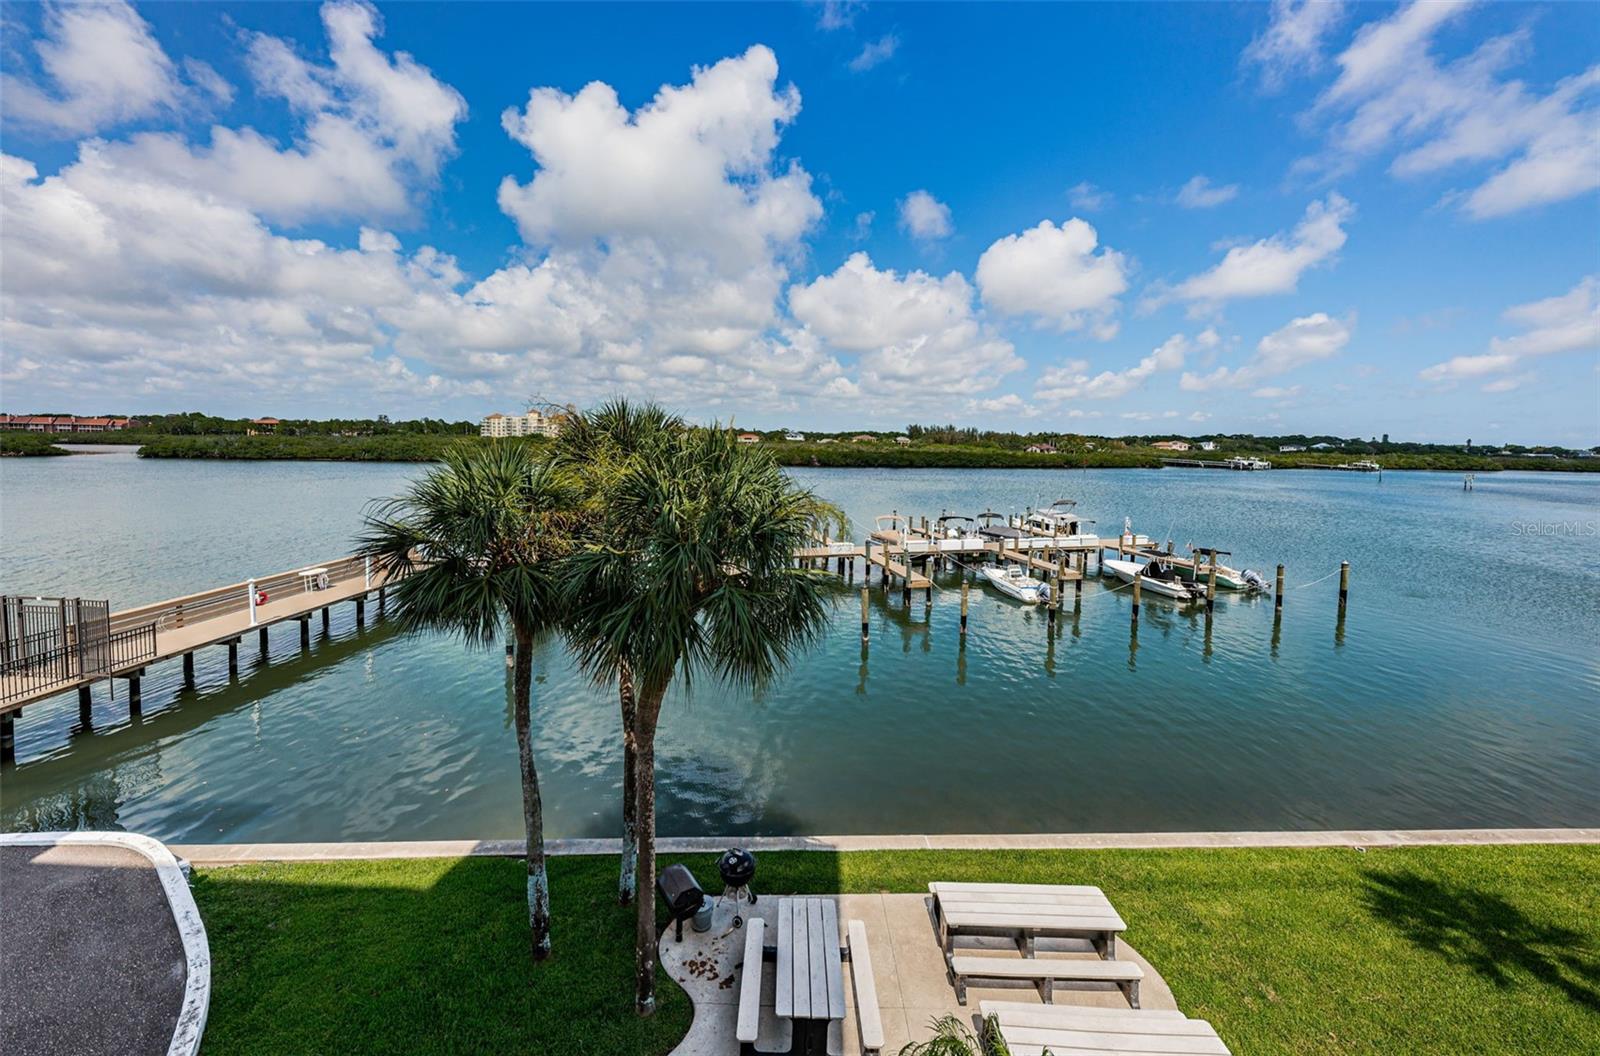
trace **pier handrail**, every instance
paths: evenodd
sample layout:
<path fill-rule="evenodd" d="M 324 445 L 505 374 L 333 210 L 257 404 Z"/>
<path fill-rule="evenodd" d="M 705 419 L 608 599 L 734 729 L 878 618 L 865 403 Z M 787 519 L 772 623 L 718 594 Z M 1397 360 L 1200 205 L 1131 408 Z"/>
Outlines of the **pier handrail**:
<path fill-rule="evenodd" d="M 300 568 L 258 577 L 214 589 L 116 612 L 109 617 L 113 633 L 144 624 L 153 624 L 160 630 L 215 617 L 221 613 L 246 608 L 252 603 L 249 593 L 251 583 L 271 597 L 284 590 L 301 590 Z M 357 556 L 348 556 L 304 566 L 326 568 L 330 582 L 365 572 L 364 558 Z M 377 585 L 380 576 L 374 571 L 372 584 Z"/>

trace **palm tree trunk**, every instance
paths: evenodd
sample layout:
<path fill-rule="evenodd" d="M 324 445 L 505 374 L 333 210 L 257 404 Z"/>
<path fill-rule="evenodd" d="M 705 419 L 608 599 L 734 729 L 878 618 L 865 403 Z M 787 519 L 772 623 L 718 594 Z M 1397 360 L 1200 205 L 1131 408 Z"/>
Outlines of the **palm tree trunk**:
<path fill-rule="evenodd" d="M 638 699 L 634 719 L 636 746 L 636 778 L 638 845 L 638 888 L 636 934 L 636 1012 L 643 1017 L 655 1012 L 656 963 L 658 957 L 654 891 L 656 877 L 655 844 L 656 815 L 655 802 L 654 744 L 660 709 L 666 686 L 646 687 Z"/>
<path fill-rule="evenodd" d="M 527 894 L 532 954 L 534 961 L 543 961 L 551 954 L 549 893 L 542 825 L 542 798 L 532 751 L 531 716 L 532 655 L 532 633 L 519 625 L 515 630 L 516 643 L 513 678 L 514 722 L 517 738 L 523 797 L 523 810 L 527 851 Z"/>
<path fill-rule="evenodd" d="M 634 727 L 636 706 L 634 685 L 631 667 L 624 662 L 619 671 L 619 689 L 624 749 L 622 795 L 623 803 L 623 827 L 618 898 L 621 905 L 628 905 L 637 893 L 638 821 L 637 786 L 637 748 Z"/>

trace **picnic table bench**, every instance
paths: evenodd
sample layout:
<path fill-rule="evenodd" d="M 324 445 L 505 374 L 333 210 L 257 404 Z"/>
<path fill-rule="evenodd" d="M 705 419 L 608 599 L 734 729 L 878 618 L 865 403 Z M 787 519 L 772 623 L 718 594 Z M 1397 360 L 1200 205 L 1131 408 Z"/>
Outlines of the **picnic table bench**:
<path fill-rule="evenodd" d="M 1089 1007 L 1043 1006 L 1010 1002 L 982 1001 L 979 1008 L 985 1018 L 994 1017 L 1011 1056 L 1042 1056 L 1044 1052 L 1092 1056 L 1169 1056 L 1173 1054 L 1193 1054 L 1197 1056 L 1230 1056 L 1230 1051 L 1207 1021 L 1187 1018 L 1181 1011 L 1127 1011 Z"/>
<path fill-rule="evenodd" d="M 1045 1004 L 1052 1002 L 1055 982 L 1113 983 L 1122 990 L 1132 1008 L 1137 1010 L 1143 970 L 1136 964 L 1115 959 L 1116 936 L 1127 928 L 1100 888 L 1090 886 L 930 882 L 940 943 L 958 1003 L 965 1005 L 969 980 L 1033 982 Z M 1023 956 L 1019 959 L 989 956 L 956 956 L 955 939 L 964 936 L 1013 938 Z M 1038 938 L 1071 938 L 1088 940 L 1100 959 L 1035 957 Z"/>
<path fill-rule="evenodd" d="M 941 946 L 947 957 L 952 955 L 957 936 L 997 936 L 1014 938 L 1024 956 L 1033 957 L 1036 938 L 1080 938 L 1089 940 L 1103 959 L 1114 960 L 1116 936 L 1127 928 L 1100 888 L 1094 886 L 935 882 L 928 885 L 932 895 Z"/>
<path fill-rule="evenodd" d="M 826 1056 L 829 1026 L 845 1019 L 846 1007 L 842 962 L 847 953 L 841 945 L 837 903 L 829 898 L 786 897 L 777 900 L 774 943 L 766 945 L 767 925 L 761 918 L 752 918 L 747 925 L 736 1035 L 745 1056 L 758 1052 L 754 1046 L 759 1032 L 760 968 L 764 960 L 775 961 L 774 1014 L 792 1023 L 790 1056 Z M 864 929 L 859 921 L 849 922 L 850 951 L 857 995 L 857 1011 L 864 1049 L 871 1052 L 882 1045 L 882 1029 Z"/>

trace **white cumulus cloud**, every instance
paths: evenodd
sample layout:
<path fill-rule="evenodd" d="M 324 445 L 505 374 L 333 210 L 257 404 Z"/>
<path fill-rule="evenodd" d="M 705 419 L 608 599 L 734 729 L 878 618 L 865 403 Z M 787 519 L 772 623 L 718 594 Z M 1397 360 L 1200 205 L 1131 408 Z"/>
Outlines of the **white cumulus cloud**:
<path fill-rule="evenodd" d="M 1355 214 L 1354 205 L 1337 193 L 1331 193 L 1324 199 L 1311 202 L 1292 232 L 1277 234 L 1248 244 L 1231 247 L 1217 265 L 1182 282 L 1170 290 L 1156 290 L 1146 301 L 1151 306 L 1174 298 L 1206 304 L 1294 292 L 1303 273 L 1332 259 L 1347 241 L 1345 226 Z"/>
<path fill-rule="evenodd" d="M 1222 388 L 1251 388 L 1265 380 L 1291 372 L 1309 364 L 1334 357 L 1348 344 L 1352 330 L 1351 322 L 1320 312 L 1296 318 L 1283 327 L 1261 338 L 1251 359 L 1238 367 L 1219 367 L 1206 374 L 1184 373 L 1179 386 L 1186 391 L 1205 391 Z M 1283 396 L 1288 390 L 1267 386 L 1270 396 Z"/>
<path fill-rule="evenodd" d="M 1289 77 L 1302 72 L 1315 72 L 1323 63 L 1323 40 L 1342 18 L 1344 4 L 1338 0 L 1273 0 L 1268 27 L 1250 42 L 1242 57 L 1244 64 L 1259 67 L 1263 86 L 1272 91 L 1278 90 Z"/>
<path fill-rule="evenodd" d="M 117 124 L 151 117 L 178 108 L 183 92 L 175 65 L 152 34 L 150 26 L 126 3 L 52 5 L 43 9 L 43 37 L 34 43 L 40 66 L 52 85 L 48 90 L 9 72 L 0 79 L 0 98 L 7 115 L 20 121 L 68 133 L 89 133 Z"/>
<path fill-rule="evenodd" d="M 1543 94 L 1507 72 L 1530 51 L 1531 31 L 1527 26 L 1486 40 L 1469 53 L 1447 62 L 1435 53 L 1435 39 L 1443 28 L 1457 23 L 1470 4 L 1415 1 L 1387 16 L 1364 25 L 1337 59 L 1340 73 L 1319 98 L 1309 118 L 1327 124 L 1327 145 L 1323 155 L 1302 160 L 1301 169 L 1338 172 L 1381 153 L 1392 152 L 1391 174 L 1408 179 L 1490 166 L 1477 185 L 1448 195 L 1470 218 L 1488 219 L 1571 198 L 1600 186 L 1600 109 L 1595 90 L 1600 84 L 1600 63 L 1564 77 Z"/>
<path fill-rule="evenodd" d="M 899 226 L 914 238 L 929 241 L 947 238 L 953 231 L 950 208 L 925 190 L 915 190 L 899 202 Z"/>
<path fill-rule="evenodd" d="M 1070 360 L 1042 372 L 1035 387 L 1035 396 L 1042 401 L 1055 402 L 1079 399 L 1116 399 L 1142 388 L 1147 381 L 1158 373 L 1180 369 L 1194 342 L 1182 334 L 1174 334 L 1132 366 L 1121 371 L 1102 371 L 1092 375 L 1087 361 L 1080 359 Z"/>
<path fill-rule="evenodd" d="M 1127 289 L 1127 264 L 1121 253 L 1099 245 L 1097 231 L 1084 220 L 1073 218 L 1058 225 L 1046 219 L 1027 231 L 996 240 L 981 256 L 974 276 L 985 303 L 1002 314 L 1032 317 L 1063 332 L 1090 328 L 1098 338 L 1114 337 L 1117 328 L 1112 317 L 1119 307 L 1118 296 Z"/>
<path fill-rule="evenodd" d="M 325 4 L 321 12 L 329 43 L 329 66 L 304 61 L 289 42 L 260 34 L 250 36 L 247 62 L 260 94 L 284 98 L 303 123 L 297 139 L 287 148 L 251 128 L 212 127 L 208 146 L 191 145 L 177 132 L 147 133 L 103 148 L 114 165 L 246 207 L 271 221 L 294 224 L 323 219 L 391 220 L 408 216 L 415 204 L 415 191 L 433 185 L 444 161 L 455 152 L 455 126 L 467 116 L 465 100 L 408 55 L 383 53 L 374 42 L 383 30 L 375 11 L 365 5 L 342 1 Z"/>
<path fill-rule="evenodd" d="M 1237 197 L 1239 189 L 1237 184 L 1215 185 L 1204 174 L 1197 174 L 1184 184 L 1176 196 L 1176 203 L 1185 208 L 1194 209 L 1212 208 L 1230 201 Z"/>
<path fill-rule="evenodd" d="M 901 275 L 892 270 L 879 270 L 865 253 L 857 252 L 835 271 L 789 290 L 789 308 L 805 336 L 815 337 L 832 350 L 853 356 L 861 387 L 875 396 L 898 398 L 905 406 L 927 398 L 942 403 L 950 392 L 991 389 L 1003 375 L 1023 368 L 1010 343 L 992 331 L 975 313 L 972 287 L 958 271 L 940 278 L 918 270 Z"/>
<path fill-rule="evenodd" d="M 1488 374 L 1509 372 L 1527 358 L 1584 350 L 1600 350 L 1600 275 L 1590 275 L 1582 279 L 1567 293 L 1508 308 L 1502 315 L 1505 319 L 1522 327 L 1522 332 L 1511 336 L 1491 338 L 1487 353 L 1457 356 L 1419 371 L 1421 380 L 1436 382 L 1469 380 Z M 1485 387 L 1485 391 L 1508 391 L 1513 386 Z"/>

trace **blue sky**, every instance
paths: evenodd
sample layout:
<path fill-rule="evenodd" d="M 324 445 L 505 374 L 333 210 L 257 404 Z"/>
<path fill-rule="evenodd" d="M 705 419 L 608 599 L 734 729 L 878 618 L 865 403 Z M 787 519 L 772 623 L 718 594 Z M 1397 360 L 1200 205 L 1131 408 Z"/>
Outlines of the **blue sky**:
<path fill-rule="evenodd" d="M 1596 444 L 1600 434 L 1600 19 L 1583 4 L 763 5 L 265 4 L 78 8 L 4 4 L 0 404 L 8 411 L 204 409 L 227 414 L 478 416 L 538 398 L 584 403 L 612 394 L 656 397 L 693 416 L 771 427 L 896 427 L 912 420 L 1097 433 L 1321 432 L 1428 439 Z"/>

